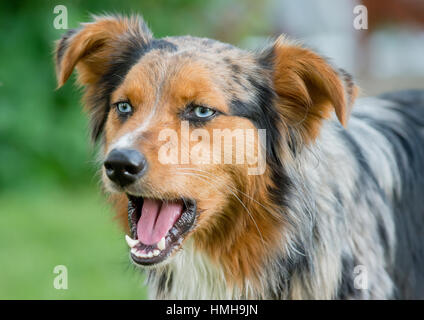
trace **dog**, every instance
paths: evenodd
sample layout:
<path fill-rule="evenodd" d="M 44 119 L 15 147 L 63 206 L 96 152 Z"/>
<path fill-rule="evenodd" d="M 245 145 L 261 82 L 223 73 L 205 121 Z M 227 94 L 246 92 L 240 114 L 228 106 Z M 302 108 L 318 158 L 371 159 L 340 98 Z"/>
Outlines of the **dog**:
<path fill-rule="evenodd" d="M 185 36 L 154 38 L 141 16 L 106 15 L 93 17 L 93 21 L 67 32 L 56 44 L 55 59 L 58 87 L 62 87 L 76 67 L 78 84 L 84 87 L 84 105 L 90 116 L 92 138 L 101 144 L 100 160 L 102 181 L 120 220 L 126 229 L 131 261 L 147 272 L 146 280 L 152 299 L 424 299 L 424 91 L 414 90 L 390 93 L 375 97 L 356 99 L 358 89 L 348 73 L 334 67 L 318 54 L 282 36 L 261 50 L 250 52 L 215 40 Z M 202 138 L 218 129 L 246 135 L 244 147 L 254 150 L 249 157 L 230 146 L 227 161 L 222 161 L 222 153 Z M 193 162 L 182 149 L 192 150 L 195 146 L 216 157 L 214 161 Z M 254 159 L 263 160 L 265 169 L 248 173 Z M 236 134 L 220 145 L 224 148 L 240 135 Z M 247 132 L 254 132 L 253 139 L 247 140 Z"/>

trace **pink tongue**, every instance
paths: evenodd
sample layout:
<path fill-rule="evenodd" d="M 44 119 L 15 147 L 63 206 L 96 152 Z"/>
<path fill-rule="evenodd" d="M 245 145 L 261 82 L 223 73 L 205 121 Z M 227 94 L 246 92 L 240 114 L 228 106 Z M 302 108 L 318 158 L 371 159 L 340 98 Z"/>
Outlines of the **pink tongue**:
<path fill-rule="evenodd" d="M 149 199 L 144 199 L 141 216 L 137 224 L 137 234 L 138 238 L 143 244 L 150 245 L 158 243 L 167 233 L 182 214 L 183 206 L 181 202 L 163 203 L 162 201 Z"/>

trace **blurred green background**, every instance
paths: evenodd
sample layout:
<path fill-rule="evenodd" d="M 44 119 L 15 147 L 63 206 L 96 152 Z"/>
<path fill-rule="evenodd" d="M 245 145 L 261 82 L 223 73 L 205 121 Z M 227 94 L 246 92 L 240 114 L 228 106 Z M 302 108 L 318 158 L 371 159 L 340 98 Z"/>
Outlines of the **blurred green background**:
<path fill-rule="evenodd" d="M 301 40 L 333 60 L 335 64 L 354 74 L 365 94 L 374 94 L 393 89 L 424 87 L 424 40 L 424 25 L 411 17 L 394 23 L 398 6 L 410 7 L 410 12 L 424 14 L 420 1 L 391 0 L 393 12 L 385 12 L 385 7 L 369 9 L 373 17 L 379 17 L 383 23 L 372 23 L 373 29 L 366 31 L 353 29 L 353 6 L 359 4 L 360 0 L 239 0 L 143 0 L 37 1 L 0 1 L 0 269 L 0 299 L 141 299 L 147 297 L 142 274 L 130 265 L 124 235 L 113 219 L 113 214 L 101 192 L 95 159 L 96 149 L 89 141 L 86 118 L 82 111 L 80 100 L 81 92 L 74 87 L 72 80 L 59 90 L 55 90 L 56 85 L 52 57 L 54 41 L 67 31 L 54 29 L 53 22 L 56 16 L 53 11 L 56 5 L 65 5 L 68 13 L 68 28 L 76 28 L 80 22 L 90 21 L 90 13 L 141 13 L 157 37 L 188 34 L 216 39 L 249 48 L 257 48 L 271 37 L 284 33 Z M 54 268 L 58 265 L 65 265 L 68 270 L 68 290 L 58 290 L 53 288 Z"/>

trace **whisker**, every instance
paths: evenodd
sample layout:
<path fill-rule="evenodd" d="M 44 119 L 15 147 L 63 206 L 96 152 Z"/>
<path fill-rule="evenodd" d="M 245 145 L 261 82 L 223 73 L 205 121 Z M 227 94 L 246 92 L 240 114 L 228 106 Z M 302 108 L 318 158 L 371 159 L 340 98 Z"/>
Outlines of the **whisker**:
<path fill-rule="evenodd" d="M 228 190 L 240 203 L 245 209 L 252 220 L 253 224 L 254 223 L 262 242 L 264 249 L 266 248 L 265 246 L 265 242 L 262 234 L 252 214 L 245 204 L 241 200 L 230 188 L 230 186 L 225 186 Z M 220 190 L 215 186 L 209 181 L 206 179 L 208 178 L 212 180 L 211 177 L 206 176 L 189 172 L 177 172 L 176 174 L 184 175 L 188 175 L 196 177 L 208 183 L 212 186 L 218 190 Z"/>
<path fill-rule="evenodd" d="M 272 215 L 275 215 L 275 213 L 271 211 L 271 210 L 261 203 L 256 200 L 256 199 L 252 197 L 248 194 L 237 188 L 232 186 L 227 186 L 230 188 L 242 194 L 259 205 Z M 213 176 L 210 175 L 210 173 L 204 170 L 196 168 L 175 168 L 182 170 L 182 169 L 186 170 L 190 170 L 199 171 L 204 173 L 208 175 L 211 180 L 214 180 L 219 182 L 220 180 L 217 179 L 217 177 Z"/>

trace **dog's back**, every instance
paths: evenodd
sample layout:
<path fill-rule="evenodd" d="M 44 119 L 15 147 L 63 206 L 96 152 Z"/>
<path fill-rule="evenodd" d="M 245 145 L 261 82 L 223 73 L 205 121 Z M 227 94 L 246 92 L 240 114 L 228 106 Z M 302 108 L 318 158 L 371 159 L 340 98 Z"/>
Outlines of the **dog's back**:
<path fill-rule="evenodd" d="M 409 90 L 383 94 L 369 105 L 359 106 L 352 116 L 352 122 L 354 127 L 356 122 L 364 122 L 384 136 L 392 154 L 385 157 L 393 160 L 391 165 L 397 168 L 390 173 L 385 171 L 383 164 L 379 169 L 381 177 L 376 177 L 381 181 L 387 180 L 388 176 L 392 175 L 392 188 L 385 189 L 385 193 L 392 205 L 392 211 L 394 223 L 394 254 L 386 269 L 393 279 L 395 287 L 395 298 L 405 299 L 418 298 L 424 298 L 424 180 L 424 91 L 416 90 Z M 387 232 L 383 227 L 379 228 L 380 237 L 388 248 L 389 243 Z M 373 136 L 368 136 L 353 133 L 356 139 L 369 139 Z M 372 159 L 376 167 L 383 163 L 383 159 Z M 373 145 L 374 141 L 364 141 L 363 145 L 369 144 Z"/>
<path fill-rule="evenodd" d="M 403 91 L 382 95 L 382 98 L 396 103 L 396 108 L 404 121 L 404 128 L 394 128 L 391 142 L 398 154 L 398 160 L 401 173 L 403 194 L 396 202 L 394 214 L 397 243 L 396 254 L 396 260 L 393 273 L 398 290 L 398 298 L 424 298 L 424 205 L 424 91 Z M 403 131 L 403 135 L 397 133 Z"/>
<path fill-rule="evenodd" d="M 424 298 L 423 198 L 424 182 L 424 92 L 411 91 L 358 100 L 348 124 L 348 118 L 358 90 L 347 73 L 333 68 L 318 55 L 281 37 L 258 53 L 247 52 L 215 40 L 191 37 L 154 38 L 141 17 L 104 16 L 69 32 L 57 43 L 56 66 L 59 86 L 63 85 L 78 65 L 78 83 L 84 85 L 86 106 L 91 115 L 93 138 L 102 141 L 102 178 L 116 208 L 118 216 L 131 236 L 126 237 L 132 261 L 138 266 L 149 266 L 148 283 L 152 294 L 158 298 L 353 299 Z M 193 146 L 197 159 L 200 149 L 210 151 L 210 138 L 196 142 L 183 126 L 187 125 L 207 137 L 214 137 L 215 129 L 232 132 L 257 132 L 260 143 L 254 149 L 263 170 L 251 174 L 247 163 L 237 160 L 240 153 L 246 159 L 253 158 L 237 151 L 236 161 L 204 161 L 193 163 L 182 157 L 184 146 Z M 357 270 L 366 272 L 366 283 L 358 283 Z M 259 139 L 259 132 L 266 132 L 266 140 Z M 232 135 L 226 144 L 233 150 Z M 164 137 L 175 138 L 163 145 Z M 266 161 L 260 160 L 263 148 Z M 222 155 L 213 147 L 213 154 Z"/>

